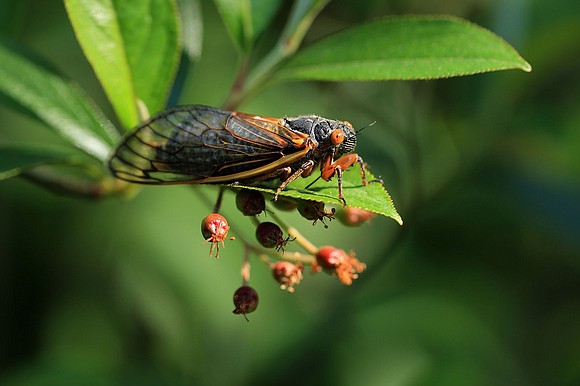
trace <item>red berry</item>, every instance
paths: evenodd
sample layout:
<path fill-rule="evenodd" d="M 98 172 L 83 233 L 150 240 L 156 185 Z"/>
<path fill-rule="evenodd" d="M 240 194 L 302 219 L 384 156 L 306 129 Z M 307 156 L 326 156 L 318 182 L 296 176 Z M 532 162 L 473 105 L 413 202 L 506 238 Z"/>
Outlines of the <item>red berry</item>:
<path fill-rule="evenodd" d="M 327 246 L 322 248 L 317 252 L 316 257 L 317 264 L 327 272 L 338 278 L 343 284 L 350 285 L 354 279 L 358 279 L 358 274 L 362 272 L 366 269 L 366 265 L 362 263 L 355 257 L 352 251 L 349 255 L 344 251 L 331 246 Z"/>
<path fill-rule="evenodd" d="M 283 232 L 277 224 L 270 222 L 263 222 L 258 225 L 256 232 L 256 237 L 260 244 L 266 248 L 275 248 L 278 250 L 282 249 L 290 241 L 290 236 L 284 239 Z"/>
<path fill-rule="evenodd" d="M 328 228 L 324 221 L 325 219 L 332 220 L 334 217 L 335 210 L 333 207 L 330 212 L 326 212 L 324 203 L 315 201 L 305 200 L 301 200 L 298 205 L 298 210 L 301 215 L 308 220 L 312 220 L 314 225 L 317 221 L 321 221 L 325 228 Z"/>
<path fill-rule="evenodd" d="M 233 311 L 234 314 L 241 314 L 245 315 L 252 312 L 256 310 L 259 300 L 257 292 L 251 287 L 247 286 L 242 286 L 235 291 L 233 299 L 234 304 L 235 308 Z"/>
<path fill-rule="evenodd" d="M 257 215 L 261 213 L 265 210 L 265 201 L 264 197 L 261 192 L 255 190 L 245 189 L 241 189 L 236 195 L 236 205 L 238 209 L 246 216 L 252 216 Z"/>
<path fill-rule="evenodd" d="M 375 215 L 374 213 L 357 207 L 345 206 L 347 207 L 340 208 L 337 213 L 337 217 L 342 224 L 349 226 L 359 226 L 373 218 Z"/>
<path fill-rule="evenodd" d="M 323 269 L 332 271 L 337 267 L 344 262 L 346 256 L 345 252 L 341 250 L 331 246 L 327 246 L 320 248 L 316 255 L 317 262 Z"/>
<path fill-rule="evenodd" d="M 218 258 L 219 256 L 219 246 L 220 242 L 223 246 L 223 242 L 227 236 L 228 232 L 230 228 L 225 218 L 219 214 L 213 213 L 203 218 L 201 225 L 201 231 L 203 236 L 206 241 L 212 243 L 210 250 L 210 256 L 212 255 L 215 247 L 216 253 L 215 257 Z"/>

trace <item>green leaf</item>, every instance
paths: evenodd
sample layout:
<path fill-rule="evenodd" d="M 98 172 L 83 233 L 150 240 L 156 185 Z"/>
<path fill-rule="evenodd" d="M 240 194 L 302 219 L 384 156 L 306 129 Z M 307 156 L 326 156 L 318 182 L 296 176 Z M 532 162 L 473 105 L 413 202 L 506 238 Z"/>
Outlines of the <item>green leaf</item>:
<path fill-rule="evenodd" d="M 115 0 L 114 2 L 122 32 L 136 96 L 143 101 L 151 112 L 158 112 L 164 108 L 168 94 L 176 72 L 180 54 L 180 20 L 177 13 L 177 8 L 174 0 L 142 0 L 137 2 L 133 0 Z"/>
<path fill-rule="evenodd" d="M 176 70 L 180 51 L 179 31 L 180 27 L 174 0 L 145 0 L 141 1 L 121 0 L 65 0 L 67 11 L 78 40 L 122 123 L 127 128 L 135 127 L 140 121 L 138 101 L 143 101 L 149 111 L 156 112 L 163 108 Z"/>
<path fill-rule="evenodd" d="M 198 60 L 201 56 L 202 52 L 203 32 L 203 22 L 201 10 L 201 6 L 199 0 L 180 0 L 178 1 L 181 18 L 182 33 L 181 34 L 183 45 L 183 50 L 190 60 Z"/>
<path fill-rule="evenodd" d="M 100 160 L 105 160 L 114 143 L 118 140 L 118 135 L 112 124 L 91 100 L 75 85 L 68 82 L 37 64 L 10 50 L 0 44 L 0 91 L 16 104 L 39 119 L 50 127 L 63 138 L 85 152 Z"/>
<path fill-rule="evenodd" d="M 251 47 L 255 40 L 263 31 L 268 25 L 280 5 L 280 0 L 214 0 L 217 8 L 232 39 L 238 48 L 245 52 Z"/>
<path fill-rule="evenodd" d="M 298 52 L 291 60 L 287 62 L 275 76 L 275 80 L 299 80 L 310 79 L 334 81 L 345 80 L 404 80 L 441 78 L 501 70 L 516 69 L 531 71 L 531 66 L 506 42 L 488 30 L 466 21 L 451 17 L 421 17 L 409 16 L 382 19 L 353 27 L 342 31 L 321 40 Z"/>
<path fill-rule="evenodd" d="M 43 145 L 17 145 L 12 146 L 4 146 L 0 147 L 0 181 L 14 177 L 20 174 L 25 170 L 32 167 L 46 164 L 63 163 L 69 162 L 78 157 L 78 154 L 71 149 L 51 147 Z"/>
<path fill-rule="evenodd" d="M 280 0 L 252 0 L 251 3 L 252 18 L 253 28 L 253 41 L 262 34 L 271 21 L 275 15 L 280 5 Z"/>
<path fill-rule="evenodd" d="M 378 182 L 371 183 L 365 186 L 363 185 L 360 170 L 354 166 L 343 173 L 343 195 L 348 205 L 359 208 L 392 218 L 402 226 L 403 220 L 397 211 L 391 198 L 384 186 Z M 317 178 L 314 174 L 307 178 L 301 178 L 294 181 L 284 190 L 279 195 L 298 199 L 311 200 L 333 205 L 342 206 L 343 204 L 338 198 L 338 188 L 336 178 L 329 182 L 324 181 L 320 179 L 307 189 L 306 187 Z M 236 187 L 251 189 L 273 194 L 280 183 L 272 182 L 252 186 L 240 185 L 236 185 Z M 371 181 L 376 178 L 367 170 L 367 180 Z"/>

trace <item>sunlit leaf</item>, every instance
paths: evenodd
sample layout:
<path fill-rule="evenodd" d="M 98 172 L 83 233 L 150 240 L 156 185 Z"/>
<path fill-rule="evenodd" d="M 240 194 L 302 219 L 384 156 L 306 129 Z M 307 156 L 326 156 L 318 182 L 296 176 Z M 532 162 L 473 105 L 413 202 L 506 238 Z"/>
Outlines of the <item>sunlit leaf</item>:
<path fill-rule="evenodd" d="M 188 56 L 190 60 L 198 60 L 201 56 L 202 52 L 203 30 L 203 21 L 201 11 L 200 0 L 180 0 L 178 1 L 181 18 L 182 33 L 181 34 L 184 53 Z"/>
<path fill-rule="evenodd" d="M 352 27 L 320 40 L 300 51 L 288 62 L 283 66 L 276 76 L 276 80 L 293 80 L 310 79 L 336 81 L 343 80 L 393 80 L 432 79 L 511 69 L 531 70 L 531 66 L 506 42 L 488 30 L 463 20 L 450 17 L 418 17 L 420 16 L 386 18 Z"/>
<path fill-rule="evenodd" d="M 128 0 L 65 0 L 67 10 L 78 40 L 122 123 L 128 129 L 134 126 L 140 121 L 138 106 L 138 100 L 143 101 L 150 112 L 160 111 L 164 106 L 171 83 L 175 74 L 179 56 L 179 19 L 177 15 L 176 6 L 173 0 L 146 0 L 137 2 Z"/>
<path fill-rule="evenodd" d="M 0 91 L 22 109 L 36 117 L 46 124 L 63 138 L 78 148 L 100 160 L 105 160 L 111 148 L 118 138 L 116 131 L 111 123 L 91 100 L 75 85 L 66 81 L 43 67 L 0 45 Z"/>

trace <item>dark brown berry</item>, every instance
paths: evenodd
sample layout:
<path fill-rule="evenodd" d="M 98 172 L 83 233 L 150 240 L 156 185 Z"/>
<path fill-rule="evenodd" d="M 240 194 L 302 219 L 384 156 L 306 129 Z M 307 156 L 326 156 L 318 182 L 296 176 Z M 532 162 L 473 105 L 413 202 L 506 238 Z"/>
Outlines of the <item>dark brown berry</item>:
<path fill-rule="evenodd" d="M 216 213 L 212 213 L 203 219 L 201 225 L 201 231 L 203 236 L 206 241 L 211 243 L 210 250 L 210 257 L 213 253 L 214 249 L 216 250 L 215 258 L 219 258 L 219 246 L 220 242 L 223 246 L 223 242 L 227 236 L 228 232 L 230 228 L 228 224 L 226 219 L 221 215 Z"/>
<path fill-rule="evenodd" d="M 298 205 L 298 210 L 301 215 L 308 220 L 312 220 L 314 225 L 317 221 L 321 221 L 325 228 L 329 228 L 324 221 L 325 219 L 332 220 L 334 217 L 335 209 L 331 208 L 330 212 L 326 212 L 324 203 L 315 201 L 305 200 L 301 200 Z"/>
<path fill-rule="evenodd" d="M 278 250 L 282 249 L 290 241 L 290 236 L 284 238 L 282 229 L 277 224 L 270 222 L 263 222 L 258 225 L 256 232 L 256 237 L 260 244 L 266 248 L 275 248 Z"/>
<path fill-rule="evenodd" d="M 260 244 L 266 248 L 275 248 L 278 244 L 279 240 L 283 240 L 283 233 L 281 229 L 277 224 L 270 222 L 263 222 L 258 225 L 256 232 L 256 237 Z"/>
<path fill-rule="evenodd" d="M 261 192 L 255 190 L 245 189 L 241 189 L 236 195 L 236 205 L 239 211 L 246 216 L 252 216 L 257 215 L 261 213 L 265 210 L 265 201 L 264 197 Z"/>
<path fill-rule="evenodd" d="M 340 222 L 345 225 L 354 227 L 359 226 L 373 218 L 375 215 L 374 213 L 357 207 L 345 206 L 347 207 L 340 208 L 337 212 L 337 217 Z"/>
<path fill-rule="evenodd" d="M 247 286 L 242 286 L 235 291 L 233 299 L 234 304 L 235 308 L 233 311 L 234 314 L 242 314 L 245 318 L 246 314 L 247 314 L 255 311 L 258 305 L 259 299 L 257 292 L 251 287 Z"/>

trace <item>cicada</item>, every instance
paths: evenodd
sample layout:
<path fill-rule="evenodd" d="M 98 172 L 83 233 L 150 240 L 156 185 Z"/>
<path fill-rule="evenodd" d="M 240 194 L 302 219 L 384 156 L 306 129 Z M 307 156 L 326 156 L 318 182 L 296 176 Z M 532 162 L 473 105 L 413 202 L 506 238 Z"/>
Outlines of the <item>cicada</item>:
<path fill-rule="evenodd" d="M 313 115 L 279 118 L 272 118 L 232 111 L 225 111 L 202 105 L 186 105 L 163 111 L 138 127 L 116 148 L 109 161 L 109 167 L 117 178 L 131 182 L 145 184 L 250 184 L 279 178 L 281 182 L 275 193 L 274 200 L 295 178 L 310 176 L 318 165 L 321 173 L 319 177 L 328 182 L 336 175 L 338 182 L 338 199 L 344 202 L 342 180 L 342 172 L 356 163 L 360 165 L 363 185 L 367 184 L 365 165 L 361 157 L 353 153 L 357 142 L 357 134 L 349 122 L 328 119 Z"/>

